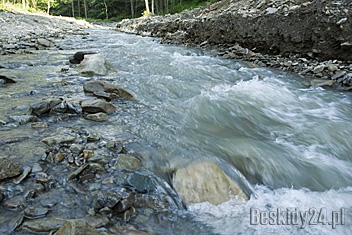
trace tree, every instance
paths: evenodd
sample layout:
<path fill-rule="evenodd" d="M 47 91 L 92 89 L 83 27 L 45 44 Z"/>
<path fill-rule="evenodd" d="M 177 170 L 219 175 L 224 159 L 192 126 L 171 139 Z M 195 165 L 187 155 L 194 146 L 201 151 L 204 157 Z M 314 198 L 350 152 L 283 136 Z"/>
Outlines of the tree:
<path fill-rule="evenodd" d="M 131 11 L 131 15 L 133 19 L 135 14 L 134 11 L 134 0 L 130 0 Z"/>
<path fill-rule="evenodd" d="M 84 0 L 84 7 L 85 19 L 89 18 L 88 17 L 87 10 L 87 0 Z"/>
<path fill-rule="evenodd" d="M 47 14 L 51 13 L 50 12 L 50 0 L 48 0 L 48 1 L 47 5 L 48 3 L 47 8 Z"/>
<path fill-rule="evenodd" d="M 72 6 L 71 4 L 72 8 L 72 17 L 75 17 L 74 10 L 74 0 L 72 0 Z"/>
<path fill-rule="evenodd" d="M 150 15 L 149 2 L 148 0 L 145 0 L 146 11 L 146 15 Z"/>
<path fill-rule="evenodd" d="M 103 0 L 103 1 L 105 8 L 106 19 L 108 19 L 108 10 L 107 5 L 105 0 Z"/>

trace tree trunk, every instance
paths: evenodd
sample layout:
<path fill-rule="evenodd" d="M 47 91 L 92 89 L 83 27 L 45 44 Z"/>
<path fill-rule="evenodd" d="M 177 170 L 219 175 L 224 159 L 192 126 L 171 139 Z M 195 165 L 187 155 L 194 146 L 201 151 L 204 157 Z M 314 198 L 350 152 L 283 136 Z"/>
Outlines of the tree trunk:
<path fill-rule="evenodd" d="M 24 0 L 22 0 L 22 9 L 26 9 L 26 1 Z"/>
<path fill-rule="evenodd" d="M 154 0 L 152 0 L 152 4 L 151 2 L 152 6 L 152 12 L 151 12 L 153 16 L 154 14 Z"/>
<path fill-rule="evenodd" d="M 107 5 L 105 0 L 103 0 L 103 1 L 105 8 L 106 19 L 108 19 L 108 10 Z"/>
<path fill-rule="evenodd" d="M 168 4 L 168 0 L 165 0 L 165 13 L 169 13 Z"/>
<path fill-rule="evenodd" d="M 78 0 L 78 17 L 80 18 L 81 17 L 80 10 L 80 0 Z"/>
<path fill-rule="evenodd" d="M 130 7 L 131 5 L 131 15 L 133 19 L 134 17 L 134 5 L 133 1 L 135 0 L 130 0 L 130 5 L 131 3 Z"/>
<path fill-rule="evenodd" d="M 51 13 L 50 12 L 50 0 L 48 0 L 47 7 L 47 14 Z"/>
<path fill-rule="evenodd" d="M 72 0 L 72 17 L 74 18 L 75 17 L 74 12 L 74 0 Z"/>
<path fill-rule="evenodd" d="M 84 0 L 84 5 L 85 19 L 89 18 L 87 16 L 87 4 L 86 0 Z"/>
<path fill-rule="evenodd" d="M 147 15 L 151 14 L 150 13 L 149 4 L 148 0 L 145 0 L 146 10 Z"/>

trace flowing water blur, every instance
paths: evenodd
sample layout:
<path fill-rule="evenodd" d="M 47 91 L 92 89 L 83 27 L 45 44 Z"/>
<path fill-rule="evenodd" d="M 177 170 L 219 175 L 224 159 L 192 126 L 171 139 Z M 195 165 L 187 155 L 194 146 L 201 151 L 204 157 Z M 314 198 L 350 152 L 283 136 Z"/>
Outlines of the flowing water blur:
<path fill-rule="evenodd" d="M 170 182 L 168 169 L 177 169 L 195 160 L 208 159 L 217 162 L 230 176 L 236 169 L 242 173 L 254 189 L 254 193 L 249 201 L 240 203 L 231 200 L 217 206 L 206 203 L 191 204 L 188 209 L 197 219 L 214 228 L 208 233 L 229 234 L 261 234 L 276 233 L 297 234 L 301 233 L 322 234 L 332 233 L 347 234 L 352 232 L 352 125 L 352 94 L 307 86 L 307 80 L 296 75 L 265 68 L 251 68 L 248 64 L 214 57 L 194 49 L 168 45 L 160 45 L 155 39 L 119 33 L 111 30 L 94 29 L 83 39 L 79 36 L 73 36 L 60 42 L 65 50 L 46 52 L 40 59 L 47 62 L 54 58 L 56 63 L 50 63 L 51 69 L 64 65 L 68 56 L 79 50 L 95 51 L 106 57 L 119 71 L 104 78 L 130 91 L 136 98 L 136 102 L 128 103 L 115 114 L 110 117 L 109 121 L 92 127 L 107 136 L 112 136 L 122 133 L 127 133 L 136 140 L 132 147 L 146 158 L 149 168 Z M 345 224 L 333 229 L 331 225 L 308 225 L 303 228 L 299 225 L 251 225 L 250 220 L 250 208 L 258 208 L 264 211 L 274 211 L 278 209 L 296 208 L 302 212 L 314 207 L 318 209 L 327 208 L 328 221 L 332 212 L 345 208 Z M 26 87 L 16 88 L 18 94 L 32 90 L 45 90 L 45 82 L 59 82 L 61 78 L 57 76 L 50 74 L 46 75 L 46 79 L 42 80 L 34 74 Z M 71 83 L 76 85 L 70 95 L 75 98 L 82 89 L 82 82 L 88 78 L 77 76 L 69 77 Z M 2 113 L 11 107 L 23 105 L 29 102 L 28 97 L 24 98 L 19 96 L 0 108 Z M 28 66 L 21 66 L 22 74 L 27 73 Z M 42 73 L 49 74 L 44 65 L 37 65 L 43 67 Z M 177 234 L 179 229 L 175 228 L 170 234 Z M 76 125 L 67 121 L 64 125 Z M 5 91 L 9 93 L 14 93 L 13 89 Z"/>

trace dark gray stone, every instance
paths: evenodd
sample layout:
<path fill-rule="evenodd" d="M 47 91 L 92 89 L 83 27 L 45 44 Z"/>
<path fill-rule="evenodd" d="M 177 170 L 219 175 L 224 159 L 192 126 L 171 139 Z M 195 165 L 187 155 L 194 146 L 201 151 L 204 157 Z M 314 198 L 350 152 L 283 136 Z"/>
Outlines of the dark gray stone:
<path fill-rule="evenodd" d="M 126 180 L 127 185 L 133 187 L 137 192 L 141 193 L 145 193 L 154 191 L 157 187 L 157 182 L 155 182 L 151 176 L 145 173 L 137 172 L 133 172 L 135 173 L 131 173 L 127 178 L 127 182 Z"/>
<path fill-rule="evenodd" d="M 106 207 L 113 208 L 122 198 L 123 197 L 119 194 L 114 192 L 100 191 L 95 195 L 95 197 L 93 203 L 93 208 L 97 210 L 102 209 L 100 208 Z"/>
<path fill-rule="evenodd" d="M 37 115 L 41 115 L 47 113 L 54 107 L 62 102 L 62 100 L 57 98 L 49 98 L 49 99 L 30 105 L 33 114 Z"/>

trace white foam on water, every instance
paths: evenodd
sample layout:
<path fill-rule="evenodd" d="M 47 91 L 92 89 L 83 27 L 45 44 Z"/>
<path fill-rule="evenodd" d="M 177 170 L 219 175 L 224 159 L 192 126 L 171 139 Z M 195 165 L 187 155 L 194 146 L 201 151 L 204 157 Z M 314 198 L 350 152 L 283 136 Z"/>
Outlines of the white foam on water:
<path fill-rule="evenodd" d="M 233 199 L 219 205 L 215 206 L 207 202 L 201 203 L 191 204 L 188 208 L 190 212 L 194 213 L 199 220 L 208 224 L 214 228 L 214 233 L 221 234 L 268 234 L 272 233 L 279 234 L 349 234 L 352 230 L 352 208 L 351 201 L 352 187 L 348 187 L 337 190 L 328 190 L 324 192 L 316 192 L 303 189 L 298 190 L 286 188 L 271 190 L 264 186 L 255 186 L 257 197 L 253 197 L 248 201 L 240 201 Z M 327 222 L 332 222 L 332 213 L 336 211 L 335 215 L 341 215 L 344 211 L 344 225 L 336 225 L 336 228 L 332 228 L 332 224 L 325 224 L 321 223 L 313 224 L 314 220 L 313 215 L 314 210 L 323 215 L 325 210 Z M 279 209 L 283 213 L 278 217 L 285 220 L 279 221 L 277 217 L 271 221 L 272 225 L 264 218 L 261 223 L 256 220 L 259 216 L 253 212 L 256 209 L 261 212 L 265 212 L 277 213 Z M 300 218 L 296 221 L 291 218 L 291 212 L 295 210 L 302 213 L 309 212 L 306 214 L 301 214 L 307 216 L 308 221 L 301 220 Z M 252 222 L 251 221 L 251 208 L 252 210 Z"/>

